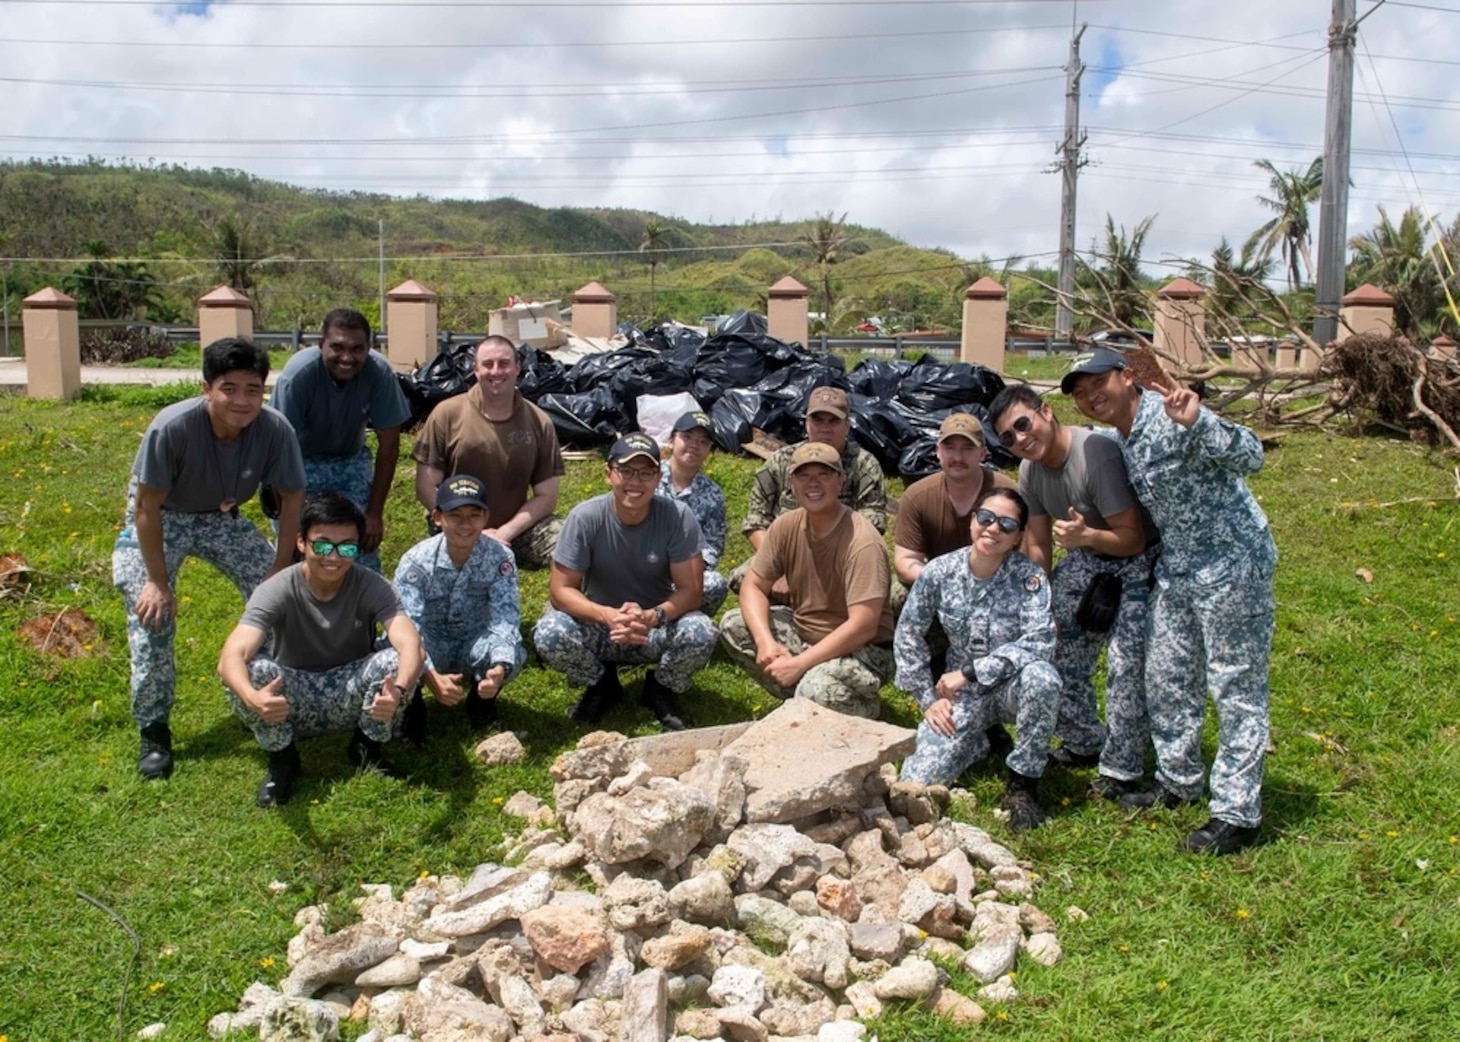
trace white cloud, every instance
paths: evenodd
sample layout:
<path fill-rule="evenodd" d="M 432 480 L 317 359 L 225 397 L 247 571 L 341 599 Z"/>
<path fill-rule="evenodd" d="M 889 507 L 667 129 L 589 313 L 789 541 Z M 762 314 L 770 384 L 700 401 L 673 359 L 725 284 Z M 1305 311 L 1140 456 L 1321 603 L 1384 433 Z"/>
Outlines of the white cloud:
<path fill-rule="evenodd" d="M 833 211 L 920 244 L 965 254 L 1045 256 L 1057 248 L 1059 177 L 1050 172 L 1062 126 L 1071 5 L 1065 3 L 826 5 L 551 6 L 518 7 L 214 5 L 201 14 L 124 3 L 9 5 L 0 38 L 0 67 L 13 81 L 0 114 L 0 149 L 9 155 L 93 154 L 237 168 L 307 186 L 452 196 L 508 194 L 545 205 L 618 205 L 717 222 Z M 1082 106 L 1091 163 L 1080 179 L 1079 245 L 1087 246 L 1109 214 L 1126 227 L 1155 212 L 1146 257 L 1207 254 L 1222 234 L 1237 242 L 1265 218 L 1254 197 L 1266 187 L 1254 159 L 1303 168 L 1322 148 L 1329 3 L 1234 0 L 1221 4 L 1098 0 L 1079 4 L 1087 65 Z M 1460 111 L 1454 60 L 1460 16 L 1388 4 L 1363 23 L 1355 108 L 1351 233 L 1373 225 L 1381 202 L 1394 214 L 1420 198 L 1445 217 L 1460 208 L 1460 192 L 1450 187 Z M 1404 165 L 1381 86 L 1412 158 L 1419 188 Z"/>

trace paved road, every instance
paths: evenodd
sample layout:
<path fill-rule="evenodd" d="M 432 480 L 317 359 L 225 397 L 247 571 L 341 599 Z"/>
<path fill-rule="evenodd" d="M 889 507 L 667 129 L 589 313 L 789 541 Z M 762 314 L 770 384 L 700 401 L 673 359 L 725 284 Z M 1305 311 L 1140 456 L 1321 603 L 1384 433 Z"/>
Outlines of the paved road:
<path fill-rule="evenodd" d="M 161 386 L 181 382 L 201 385 L 201 373 L 198 369 L 142 368 L 92 365 L 81 367 L 81 379 L 83 386 L 111 384 L 122 385 Z M 24 391 L 27 385 L 24 361 L 19 358 L 0 358 L 0 388 Z M 271 371 L 269 380 L 271 386 L 277 374 Z"/>

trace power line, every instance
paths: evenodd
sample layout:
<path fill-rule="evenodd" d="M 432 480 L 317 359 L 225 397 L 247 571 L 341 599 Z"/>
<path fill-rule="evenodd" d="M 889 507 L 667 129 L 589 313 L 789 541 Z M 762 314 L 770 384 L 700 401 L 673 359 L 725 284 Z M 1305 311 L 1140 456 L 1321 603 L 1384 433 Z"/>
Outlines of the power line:
<path fill-rule="evenodd" d="M 1068 2 L 1064 0 L 700 0 L 692 5 L 679 0 L 494 0 L 489 5 L 475 0 L 228 0 L 229 8 L 316 8 L 354 10 L 389 8 L 477 9 L 483 7 L 543 10 L 575 10 L 587 8 L 633 8 L 693 10 L 699 8 L 790 8 L 813 7 L 861 8 L 922 6 L 927 7 L 1010 6 L 1033 3 L 1051 4 Z M 150 0 L 6 0 L 13 6 L 93 6 L 174 8 L 183 14 L 197 14 L 196 2 L 165 4 Z M 1100 0 L 1084 0 L 1091 4 Z"/>

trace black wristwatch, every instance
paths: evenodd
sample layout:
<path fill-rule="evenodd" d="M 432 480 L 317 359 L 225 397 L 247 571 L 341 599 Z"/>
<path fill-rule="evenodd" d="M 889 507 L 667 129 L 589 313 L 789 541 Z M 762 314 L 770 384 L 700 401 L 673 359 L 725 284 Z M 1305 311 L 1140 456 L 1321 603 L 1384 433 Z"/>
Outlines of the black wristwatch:
<path fill-rule="evenodd" d="M 963 667 L 961 672 L 965 680 L 971 684 L 976 684 L 979 682 L 974 665 L 970 664 Z"/>
<path fill-rule="evenodd" d="M 503 661 L 493 661 L 488 670 L 500 667 L 503 671 L 504 676 L 510 674 L 512 670 L 512 666 L 510 663 Z"/>
<path fill-rule="evenodd" d="M 661 606 L 656 606 L 653 610 L 655 618 L 655 622 L 656 628 L 665 626 L 668 621 L 668 616 L 666 610 Z"/>

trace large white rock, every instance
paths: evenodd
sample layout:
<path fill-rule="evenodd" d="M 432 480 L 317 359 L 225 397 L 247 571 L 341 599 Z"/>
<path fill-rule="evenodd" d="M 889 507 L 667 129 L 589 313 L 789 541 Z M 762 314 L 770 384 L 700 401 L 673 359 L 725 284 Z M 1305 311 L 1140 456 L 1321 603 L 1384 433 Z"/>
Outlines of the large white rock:
<path fill-rule="evenodd" d="M 727 839 L 726 846 L 742 856 L 742 868 L 739 884 L 745 891 L 763 890 L 777 872 L 789 866 L 799 857 L 811 857 L 817 853 L 817 845 L 792 827 L 784 824 L 758 823 L 737 828 Z"/>
<path fill-rule="evenodd" d="M 766 978 L 763 971 L 754 967 L 738 965 L 724 965 L 715 971 L 707 996 L 718 1006 L 725 1007 L 733 1006 L 744 1008 L 752 1014 L 757 1013 L 766 1004 Z"/>
<path fill-rule="evenodd" d="M 501 893 L 475 904 L 437 914 L 433 913 L 426 921 L 425 926 L 438 935 L 449 937 L 458 937 L 484 932 L 510 919 L 517 919 L 526 913 L 547 903 L 552 893 L 552 875 L 545 871 L 534 872 L 523 882 Z"/>
<path fill-rule="evenodd" d="M 665 1042 L 668 1037 L 668 1015 L 667 978 L 663 969 L 649 968 L 635 975 L 629 980 L 623 991 L 621 1019 L 619 1031 L 620 1042 Z"/>
<path fill-rule="evenodd" d="M 848 966 L 851 954 L 848 944 L 846 924 L 839 920 L 823 918 L 801 920 L 791 932 L 785 955 L 786 966 L 802 980 L 824 985 L 836 991 L 846 987 L 848 980 Z"/>
<path fill-rule="evenodd" d="M 308 952 L 294 967 L 281 984 L 280 990 L 287 996 L 308 998 L 328 983 L 351 983 L 359 973 L 383 961 L 396 952 L 403 935 L 399 929 L 374 922 L 360 922 L 326 937 L 310 948 Z"/>
<path fill-rule="evenodd" d="M 855 808 L 862 799 L 862 782 L 882 765 L 906 757 L 915 747 L 915 731 L 853 717 L 822 707 L 807 699 L 789 699 L 724 748 L 745 761 L 746 820 L 752 822 L 790 822 L 833 808 Z"/>
<path fill-rule="evenodd" d="M 966 971 L 980 981 L 986 983 L 994 981 L 1013 970 L 1023 937 L 1021 929 L 1016 925 L 999 923 L 989 927 L 984 933 L 982 939 L 965 956 L 962 964 Z"/>
<path fill-rule="evenodd" d="M 658 862 L 670 868 L 677 868 L 698 844 L 715 819 L 715 807 L 701 790 L 670 778 L 653 778 L 647 786 L 634 789 L 618 797 L 598 792 L 583 800 L 574 814 L 573 830 L 591 855 L 607 865 L 644 859 Z"/>
<path fill-rule="evenodd" d="M 936 965 L 925 959 L 912 955 L 873 983 L 874 994 L 883 1001 L 894 999 L 920 1001 L 931 995 L 939 985 L 939 975 Z"/>

